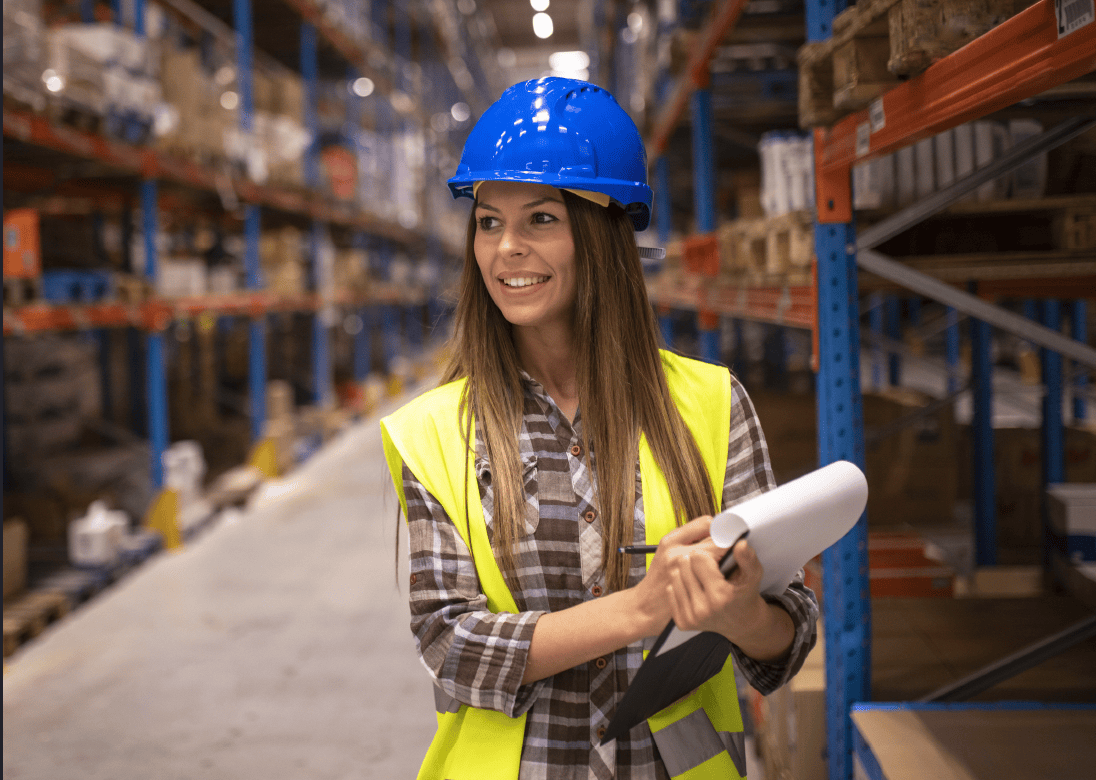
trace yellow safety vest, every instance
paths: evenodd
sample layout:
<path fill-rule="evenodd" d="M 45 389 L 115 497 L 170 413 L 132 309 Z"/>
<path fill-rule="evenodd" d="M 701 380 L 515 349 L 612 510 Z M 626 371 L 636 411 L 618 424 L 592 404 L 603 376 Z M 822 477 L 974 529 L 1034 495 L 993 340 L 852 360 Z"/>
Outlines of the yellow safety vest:
<path fill-rule="evenodd" d="M 491 612 L 519 612 L 491 549 L 479 495 L 473 449 L 464 445 L 458 411 L 464 379 L 431 390 L 381 421 L 385 454 L 405 518 L 407 514 L 401 470 L 404 463 L 442 505 L 473 554 L 480 583 Z M 730 657 L 721 672 L 690 695 L 647 720 L 669 774 L 679 780 L 735 780 L 746 776 L 743 727 Z M 419 780 L 517 780 L 527 716 L 510 717 L 502 713 L 459 704 L 436 688 L 438 728 L 419 773 Z M 725 369 L 662 351 L 662 362 L 673 400 L 696 441 L 720 504 L 727 459 L 731 404 L 730 375 Z M 644 436 L 640 438 L 639 459 L 646 524 L 646 542 L 653 545 L 676 526 L 669 489 Z M 466 496 L 477 498 L 467 502 L 468 528 L 464 524 Z"/>

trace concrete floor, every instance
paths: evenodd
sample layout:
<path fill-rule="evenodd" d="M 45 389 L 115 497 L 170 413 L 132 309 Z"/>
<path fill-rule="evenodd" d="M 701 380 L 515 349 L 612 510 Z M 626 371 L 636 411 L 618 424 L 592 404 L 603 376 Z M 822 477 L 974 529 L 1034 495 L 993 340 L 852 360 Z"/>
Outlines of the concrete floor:
<path fill-rule="evenodd" d="M 269 495 L 264 506 L 212 527 L 179 553 L 163 553 L 61 621 L 9 659 L 4 671 L 3 777 L 7 780 L 183 780 L 413 778 L 435 728 L 431 685 L 416 656 L 410 632 L 403 563 L 397 589 L 395 567 L 395 496 L 385 469 L 375 418 L 333 442 Z"/>

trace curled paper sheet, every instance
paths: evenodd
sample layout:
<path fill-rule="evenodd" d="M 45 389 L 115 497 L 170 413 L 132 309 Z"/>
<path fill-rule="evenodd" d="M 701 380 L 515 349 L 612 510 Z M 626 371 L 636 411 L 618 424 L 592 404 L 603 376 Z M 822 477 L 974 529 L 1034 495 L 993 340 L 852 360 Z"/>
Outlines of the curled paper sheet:
<path fill-rule="evenodd" d="M 858 466 L 846 461 L 837 461 L 722 512 L 713 519 L 710 533 L 713 540 L 722 547 L 730 546 L 739 537 L 743 523 L 749 530 L 748 541 L 765 567 L 760 589 L 762 593 L 774 595 L 782 593 L 794 576 L 810 559 L 842 538 L 854 525 L 865 509 L 868 492 L 866 478 Z"/>

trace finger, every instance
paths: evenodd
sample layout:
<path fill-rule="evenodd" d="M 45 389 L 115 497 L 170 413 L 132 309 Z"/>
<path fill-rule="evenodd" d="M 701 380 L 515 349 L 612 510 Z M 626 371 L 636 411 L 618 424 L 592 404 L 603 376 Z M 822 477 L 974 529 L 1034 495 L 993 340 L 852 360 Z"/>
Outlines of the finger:
<path fill-rule="evenodd" d="M 690 521 L 668 533 L 663 539 L 664 543 L 668 542 L 672 545 L 689 545 L 708 537 L 712 518 L 708 516 L 703 516 Z"/>
<path fill-rule="evenodd" d="M 733 554 L 742 579 L 760 581 L 763 575 L 763 567 L 755 551 L 746 540 L 741 540 L 733 547 Z"/>
<path fill-rule="evenodd" d="M 725 585 L 726 581 L 715 560 L 706 555 L 692 556 L 691 568 L 704 591 L 711 597 L 718 593 L 718 589 Z"/>
<path fill-rule="evenodd" d="M 694 566 L 705 565 L 705 560 L 708 556 L 701 555 L 690 557 L 677 572 L 684 590 L 684 594 L 688 601 L 694 620 L 701 620 L 708 614 L 710 606 L 710 600 L 703 584 L 697 576 Z"/>
<path fill-rule="evenodd" d="M 686 630 L 693 625 L 691 615 L 691 611 L 686 601 L 683 597 L 683 588 L 679 583 L 676 588 L 672 583 L 666 587 L 671 605 L 671 616 L 676 626 Z"/>

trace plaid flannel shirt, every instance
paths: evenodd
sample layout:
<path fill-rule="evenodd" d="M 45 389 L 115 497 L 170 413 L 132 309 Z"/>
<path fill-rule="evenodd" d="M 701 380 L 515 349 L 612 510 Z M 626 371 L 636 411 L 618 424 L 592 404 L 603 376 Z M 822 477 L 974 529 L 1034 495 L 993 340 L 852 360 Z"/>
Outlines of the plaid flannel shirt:
<path fill-rule="evenodd" d="M 518 614 L 489 613 L 471 555 L 448 514 L 405 465 L 403 473 L 410 537 L 411 625 L 422 661 L 442 691 L 461 702 L 515 716 L 528 713 L 519 778 L 563 780 L 669 778 L 645 723 L 635 728 L 626 736 L 601 747 L 596 731 L 609 723 L 618 702 L 642 663 L 642 641 L 527 686 L 521 684 L 535 624 L 540 616 L 599 596 L 607 590 L 601 562 L 602 538 L 593 483 L 582 452 L 581 415 L 569 422 L 540 384 L 523 372 L 524 416 L 519 443 L 524 472 L 526 506 L 525 535 L 515 546 Z M 732 408 L 729 448 L 722 504 L 725 509 L 775 486 L 765 441 L 747 391 L 732 377 Z M 754 688 L 764 694 L 776 690 L 798 671 L 816 640 L 817 602 L 799 574 L 783 594 L 770 600 L 782 606 L 794 620 L 795 638 L 786 659 L 771 663 L 757 662 L 731 646 L 736 666 Z M 476 467 L 485 519 L 491 532 L 493 505 L 490 468 L 481 437 L 477 436 Z M 637 465 L 634 539 L 645 539 L 643 502 Z M 628 584 L 636 585 L 645 574 L 645 556 L 634 556 Z"/>

